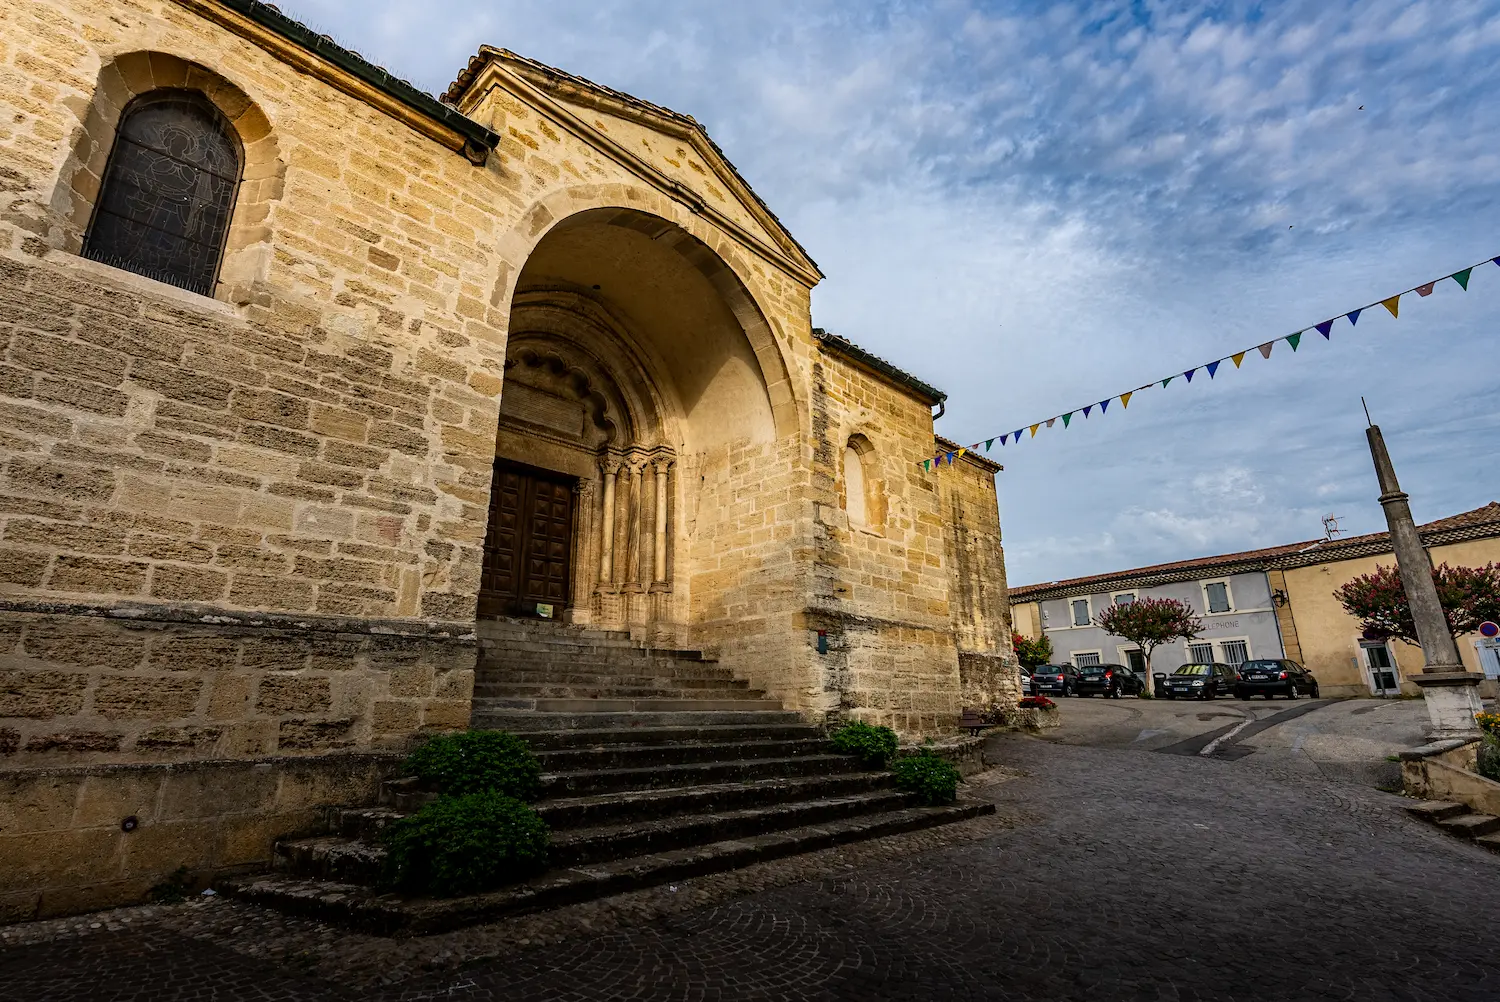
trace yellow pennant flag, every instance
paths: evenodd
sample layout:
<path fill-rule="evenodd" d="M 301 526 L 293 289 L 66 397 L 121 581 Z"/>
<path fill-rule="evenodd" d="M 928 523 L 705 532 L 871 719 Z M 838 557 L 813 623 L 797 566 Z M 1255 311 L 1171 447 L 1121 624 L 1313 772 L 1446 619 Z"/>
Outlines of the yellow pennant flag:
<path fill-rule="evenodd" d="M 1236 368 L 1239 368 L 1245 356 L 1246 352 L 1243 351 L 1231 356 L 1231 358 Z"/>
<path fill-rule="evenodd" d="M 1031 437 L 1035 437 L 1038 429 L 1041 423 L 1030 425 L 1030 431 Z"/>
<path fill-rule="evenodd" d="M 1393 318 L 1398 318 L 1399 302 L 1399 295 L 1382 301 L 1381 304 L 1389 311 Z"/>
<path fill-rule="evenodd" d="M 1128 405 L 1134 391 L 1122 393 L 1120 396 L 1122 407 L 1128 409 Z"/>
<path fill-rule="evenodd" d="M 960 458 L 964 456 L 967 451 L 967 448 L 961 448 L 956 452 L 956 457 Z"/>

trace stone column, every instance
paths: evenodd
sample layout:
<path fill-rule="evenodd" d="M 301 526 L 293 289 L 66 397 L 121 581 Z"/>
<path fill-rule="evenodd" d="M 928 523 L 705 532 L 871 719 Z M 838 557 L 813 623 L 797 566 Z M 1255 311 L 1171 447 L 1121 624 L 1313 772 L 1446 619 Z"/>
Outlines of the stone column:
<path fill-rule="evenodd" d="M 668 503 L 668 478 L 671 460 L 657 460 L 654 464 L 656 487 L 655 527 L 653 574 L 653 585 L 665 585 L 667 581 L 666 557 L 667 553 Z"/>
<path fill-rule="evenodd" d="M 627 556 L 627 584 L 630 589 L 636 591 L 641 590 L 642 576 L 641 571 L 643 546 L 642 529 L 642 521 L 644 517 L 645 499 L 643 478 L 645 462 L 635 461 L 630 464 L 630 481 L 629 534 Z"/>
<path fill-rule="evenodd" d="M 1411 680 L 1423 690 L 1434 739 L 1480 736 L 1474 715 L 1482 710 L 1477 688 L 1484 675 L 1465 671 L 1433 580 L 1431 559 L 1421 540 L 1410 510 L 1408 495 L 1401 491 L 1379 427 L 1371 425 L 1366 431 L 1382 494 L 1379 499 L 1385 512 L 1397 564 L 1424 655 L 1423 673 Z"/>
<path fill-rule="evenodd" d="M 604 482 L 601 528 L 602 532 L 599 575 L 599 587 L 606 588 L 613 584 L 613 558 L 615 526 L 616 477 L 621 465 L 618 462 L 611 460 L 601 464 Z"/>

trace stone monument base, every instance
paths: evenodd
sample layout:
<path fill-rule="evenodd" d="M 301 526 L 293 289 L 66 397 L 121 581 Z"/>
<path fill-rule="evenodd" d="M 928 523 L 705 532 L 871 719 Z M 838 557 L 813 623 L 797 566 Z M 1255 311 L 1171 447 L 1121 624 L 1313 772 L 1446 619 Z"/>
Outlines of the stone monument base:
<path fill-rule="evenodd" d="M 1480 731 L 1474 716 L 1483 710 L 1478 687 L 1485 677 L 1480 673 L 1458 671 L 1450 672 L 1425 673 L 1409 677 L 1411 681 L 1422 689 L 1430 720 L 1431 727 L 1427 735 L 1430 740 L 1477 737 Z"/>

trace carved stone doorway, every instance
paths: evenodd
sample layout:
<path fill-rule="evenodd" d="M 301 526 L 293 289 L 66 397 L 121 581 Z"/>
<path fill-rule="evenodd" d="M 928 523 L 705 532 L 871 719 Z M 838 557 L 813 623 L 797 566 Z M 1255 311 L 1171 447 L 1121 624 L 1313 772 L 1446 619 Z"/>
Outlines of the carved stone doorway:
<path fill-rule="evenodd" d="M 569 600 L 574 517 L 573 508 L 575 478 L 503 461 L 495 462 L 478 607 L 479 617 L 524 616 L 559 619 Z"/>

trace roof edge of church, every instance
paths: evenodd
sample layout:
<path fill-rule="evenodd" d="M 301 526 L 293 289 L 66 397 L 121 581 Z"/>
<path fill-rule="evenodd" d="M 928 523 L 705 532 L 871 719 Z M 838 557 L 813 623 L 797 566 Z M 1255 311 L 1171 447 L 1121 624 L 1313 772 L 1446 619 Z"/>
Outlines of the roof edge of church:
<path fill-rule="evenodd" d="M 859 346 L 848 339 L 819 327 L 813 327 L 812 332 L 814 339 L 822 345 L 859 363 L 934 404 L 944 403 L 948 394 Z"/>

